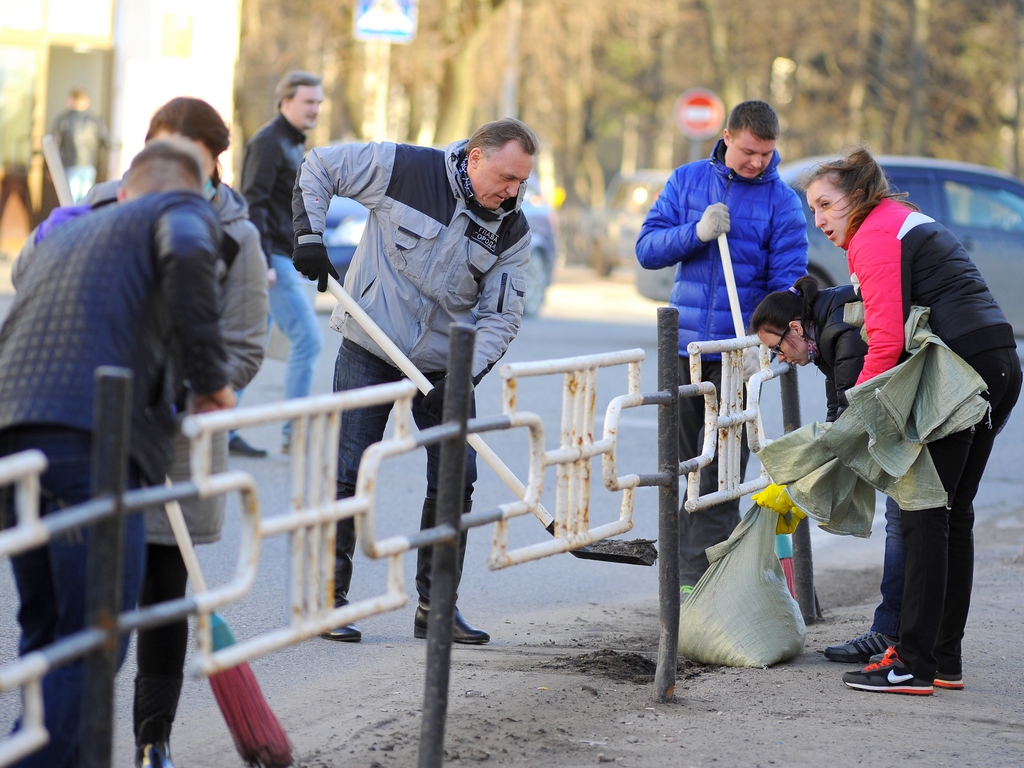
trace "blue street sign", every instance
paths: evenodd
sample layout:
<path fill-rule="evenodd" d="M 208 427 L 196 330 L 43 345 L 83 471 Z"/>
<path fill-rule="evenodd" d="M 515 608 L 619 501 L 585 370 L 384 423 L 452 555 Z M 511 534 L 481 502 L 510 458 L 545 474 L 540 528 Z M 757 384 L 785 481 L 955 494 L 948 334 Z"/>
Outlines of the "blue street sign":
<path fill-rule="evenodd" d="M 418 0 L 358 0 L 356 4 L 354 23 L 354 35 L 357 40 L 396 43 L 410 43 L 415 37 L 417 25 L 417 12 Z"/>

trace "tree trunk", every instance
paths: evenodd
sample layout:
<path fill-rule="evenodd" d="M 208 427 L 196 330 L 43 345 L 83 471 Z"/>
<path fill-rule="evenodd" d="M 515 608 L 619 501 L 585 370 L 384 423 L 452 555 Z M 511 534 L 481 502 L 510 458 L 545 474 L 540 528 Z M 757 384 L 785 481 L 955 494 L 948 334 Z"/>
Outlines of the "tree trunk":
<path fill-rule="evenodd" d="M 930 17 L 930 0 L 913 0 L 913 23 L 911 43 L 909 89 L 910 93 L 908 123 L 908 149 L 911 154 L 923 155 L 927 153 L 928 135 L 928 87 L 927 72 Z"/>
<path fill-rule="evenodd" d="M 852 143 L 863 138 L 865 125 L 864 104 L 867 89 L 868 61 L 871 49 L 872 0 L 859 0 L 857 35 L 857 48 L 859 57 L 848 101 L 848 141 Z"/>
<path fill-rule="evenodd" d="M 461 46 L 456 55 L 445 61 L 441 90 L 436 140 L 443 144 L 467 137 L 473 129 L 474 110 L 477 106 L 476 71 L 481 65 L 482 52 L 485 44 L 489 41 L 502 3 L 498 0 L 492 4 L 481 2 L 477 4 L 478 15 L 475 26 L 461 42 Z"/>

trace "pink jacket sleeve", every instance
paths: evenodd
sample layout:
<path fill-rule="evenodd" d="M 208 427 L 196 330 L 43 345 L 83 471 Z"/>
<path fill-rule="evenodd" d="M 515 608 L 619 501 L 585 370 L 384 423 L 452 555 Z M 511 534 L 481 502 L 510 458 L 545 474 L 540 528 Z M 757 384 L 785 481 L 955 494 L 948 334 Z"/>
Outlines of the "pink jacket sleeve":
<path fill-rule="evenodd" d="M 901 241 L 892 234 L 876 230 L 856 232 L 848 253 L 850 269 L 860 282 L 860 291 L 865 309 L 865 324 L 869 347 L 857 385 L 892 368 L 898 363 L 904 348 L 904 315 L 902 301 Z"/>

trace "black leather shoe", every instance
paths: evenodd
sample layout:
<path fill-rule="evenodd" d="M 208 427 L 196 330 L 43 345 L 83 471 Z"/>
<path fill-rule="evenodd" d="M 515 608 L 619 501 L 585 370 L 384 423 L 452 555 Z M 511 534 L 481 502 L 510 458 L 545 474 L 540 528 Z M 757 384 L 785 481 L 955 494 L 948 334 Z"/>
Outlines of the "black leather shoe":
<path fill-rule="evenodd" d="M 490 637 L 487 632 L 472 626 L 465 620 L 460 611 L 455 609 L 452 639 L 454 643 L 481 645 L 489 642 Z M 418 639 L 427 639 L 428 610 L 418 606 L 414 618 L 414 637 Z"/>
<path fill-rule="evenodd" d="M 323 633 L 319 636 L 325 639 L 336 641 L 356 643 L 361 641 L 361 631 L 353 624 L 348 624 Z"/>
<path fill-rule="evenodd" d="M 262 458 L 267 457 L 268 453 L 266 450 L 254 447 L 248 443 L 239 435 L 235 435 L 229 441 L 228 445 L 229 453 L 236 456 L 241 456 L 249 458 Z"/>

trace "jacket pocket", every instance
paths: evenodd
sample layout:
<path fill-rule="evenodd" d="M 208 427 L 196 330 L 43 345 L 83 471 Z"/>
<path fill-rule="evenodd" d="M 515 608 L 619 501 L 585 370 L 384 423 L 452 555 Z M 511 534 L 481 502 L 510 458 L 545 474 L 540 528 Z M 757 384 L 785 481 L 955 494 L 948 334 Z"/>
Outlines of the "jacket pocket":
<path fill-rule="evenodd" d="M 449 290 L 453 304 L 452 309 L 462 311 L 469 310 L 477 304 L 481 289 L 481 282 L 497 261 L 497 256 L 474 242 L 467 242 L 464 260 L 460 263 L 458 268 L 452 272 L 449 284 Z"/>
<path fill-rule="evenodd" d="M 507 273 L 502 274 L 502 290 L 498 307 L 498 312 L 512 311 L 517 314 L 521 315 L 524 309 L 525 295 L 527 287 L 527 283 L 525 279 L 514 277 Z"/>
<path fill-rule="evenodd" d="M 390 210 L 389 225 L 382 227 L 386 254 L 396 269 L 419 282 L 424 279 L 432 255 L 438 244 L 442 225 L 434 219 L 413 209 L 395 204 Z"/>

